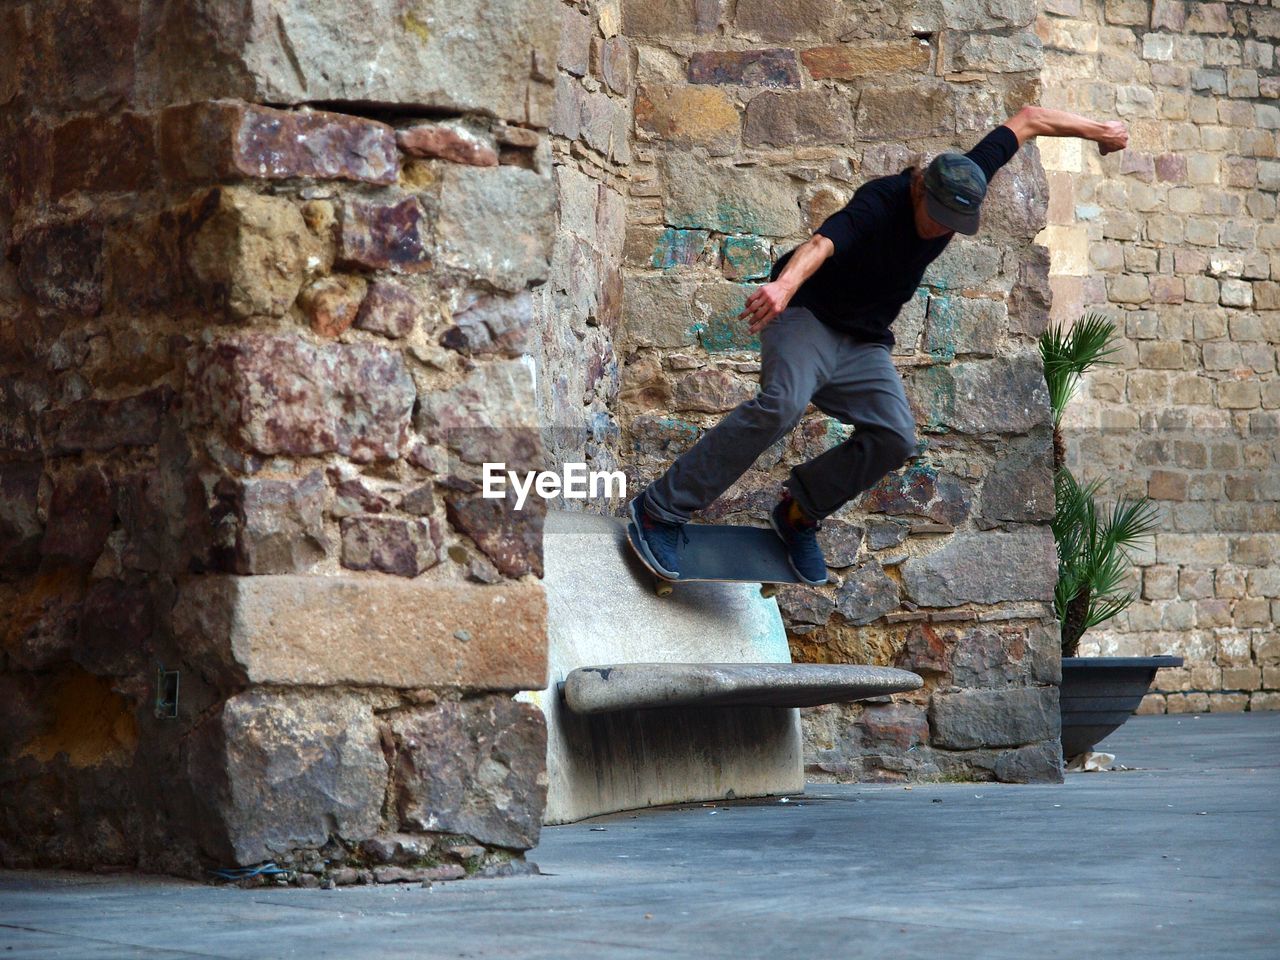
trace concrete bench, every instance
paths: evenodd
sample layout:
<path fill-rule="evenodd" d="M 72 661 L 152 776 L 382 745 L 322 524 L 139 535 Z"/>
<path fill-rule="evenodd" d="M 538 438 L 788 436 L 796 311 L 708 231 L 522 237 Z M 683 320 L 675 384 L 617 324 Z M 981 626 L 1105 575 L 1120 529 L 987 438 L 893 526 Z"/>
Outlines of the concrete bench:
<path fill-rule="evenodd" d="M 593 515 L 553 511 L 547 515 L 544 540 L 545 586 L 548 608 L 549 674 L 546 689 L 521 695 L 542 707 L 548 724 L 548 824 L 565 823 L 604 813 L 661 804 L 795 793 L 804 789 L 799 706 L 860 699 L 919 688 L 922 679 L 907 671 L 860 665 L 792 664 L 784 626 L 775 600 L 762 597 L 756 584 L 687 583 L 669 597 L 655 597 L 651 576 L 629 551 L 622 521 Z"/>

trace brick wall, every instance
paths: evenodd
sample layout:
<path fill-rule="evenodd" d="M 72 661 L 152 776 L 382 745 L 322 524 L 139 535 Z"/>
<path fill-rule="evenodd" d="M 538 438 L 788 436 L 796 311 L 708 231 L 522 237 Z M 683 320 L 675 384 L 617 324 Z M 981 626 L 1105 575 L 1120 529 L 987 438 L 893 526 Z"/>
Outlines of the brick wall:
<path fill-rule="evenodd" d="M 1120 337 L 1116 364 L 1091 372 L 1065 420 L 1068 465 L 1079 478 L 1110 477 L 1109 494 L 1150 495 L 1157 503 L 1163 520 L 1151 548 L 1140 551 L 1126 586 L 1139 598 L 1128 610 L 1085 636 L 1081 653 L 1111 655 L 1180 654 L 1187 666 L 1161 672 L 1143 713 L 1280 708 L 1280 580 L 1275 559 L 1280 548 L 1280 296 L 1280 232 L 1275 223 L 1280 174 L 1280 88 L 1274 47 L 1280 34 L 1280 10 L 1262 3 L 1194 3 L 1136 0 L 1049 0 L 1036 28 L 1045 45 L 1044 104 L 1128 122 L 1131 148 L 1120 156 L 1102 158 L 1089 146 L 1062 140 L 1041 145 L 1050 188 L 1049 225 L 1039 239 L 1050 248 L 1054 317 L 1069 323 L 1090 308 L 1114 318 Z"/>
<path fill-rule="evenodd" d="M 749 289 L 766 277 L 773 259 L 806 237 L 867 178 L 894 173 L 943 149 L 965 148 L 1038 94 L 1041 57 L 1033 3 L 856 6 L 828 0 L 782 3 L 771 0 L 627 0 L 621 4 L 621 31 L 635 46 L 636 71 L 619 354 L 624 462 L 638 485 L 653 477 L 710 425 L 757 389 L 758 343 L 734 320 Z M 918 456 L 828 521 L 824 532 L 834 583 L 822 589 L 794 588 L 780 597 L 796 660 L 897 664 L 925 675 L 925 689 L 892 704 L 815 709 L 806 718 L 808 771 L 815 779 L 960 776 L 1042 781 L 1059 778 L 1057 630 L 1050 603 L 1055 578 L 1048 399 L 1034 342 L 1047 321 L 1047 255 L 1030 241 L 1044 225 L 1046 187 L 1035 146 L 1022 150 L 996 182 L 981 236 L 954 240 L 895 325 L 897 362 L 915 410 L 921 443 Z M 762 522 L 788 467 L 845 437 L 848 429 L 812 412 L 700 520 Z"/>
<path fill-rule="evenodd" d="M 496 458 L 531 465 L 539 459 L 533 377 L 523 357 L 535 288 L 547 278 L 554 197 L 548 140 L 557 32 L 554 5 L 502 0 L 418 4 L 411 12 L 323 3 L 230 22 L 221 3 L 59 2 L 0 7 L 0 221 L 6 254 L 0 265 L 0 850 L 5 864 L 126 865 L 188 873 L 271 858 L 300 869 L 305 883 L 456 875 L 502 865 L 537 841 L 545 782 L 542 714 L 509 695 L 545 682 L 540 513 L 514 514 L 476 495 L 478 463 Z M 497 34 L 439 29 L 441 19 L 506 24 Z M 159 671 L 178 673 L 176 716 L 163 718 L 172 690 Z"/>

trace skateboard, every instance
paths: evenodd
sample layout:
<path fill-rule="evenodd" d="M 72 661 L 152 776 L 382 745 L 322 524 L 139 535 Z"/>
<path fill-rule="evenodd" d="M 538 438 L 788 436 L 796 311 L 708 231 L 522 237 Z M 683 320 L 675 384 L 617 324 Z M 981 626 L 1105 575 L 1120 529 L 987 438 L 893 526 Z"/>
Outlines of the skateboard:
<path fill-rule="evenodd" d="M 678 582 L 757 582 L 761 584 L 761 595 L 767 598 L 775 595 L 781 585 L 802 582 L 791 567 L 785 546 L 772 529 L 746 526 L 689 523 L 683 527 L 689 541 L 680 540 L 676 546 L 681 574 L 678 580 L 670 580 L 654 570 L 645 557 L 634 524 L 629 522 L 627 526 L 628 541 L 633 551 L 653 576 L 655 593 L 661 597 L 669 596 Z"/>

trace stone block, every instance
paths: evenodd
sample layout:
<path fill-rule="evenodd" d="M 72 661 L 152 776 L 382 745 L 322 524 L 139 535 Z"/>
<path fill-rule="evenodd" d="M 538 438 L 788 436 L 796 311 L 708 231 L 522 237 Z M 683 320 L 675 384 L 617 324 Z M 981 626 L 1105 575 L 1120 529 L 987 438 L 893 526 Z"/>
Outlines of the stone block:
<path fill-rule="evenodd" d="M 411 579 L 440 561 L 440 537 L 428 520 L 364 515 L 346 518 L 341 521 L 341 562 L 346 569 L 379 571 Z"/>
<path fill-rule="evenodd" d="M 339 265 L 351 268 L 400 272 L 421 272 L 431 266 L 427 245 L 428 223 L 422 204 L 416 197 L 407 197 L 397 200 L 370 200 L 354 198 L 346 200 L 340 209 L 337 256 Z"/>
<path fill-rule="evenodd" d="M 758 351 L 760 346 L 758 335 L 749 334 L 746 323 L 736 319 L 744 308 L 746 297 L 754 287 L 750 285 L 721 282 L 700 284 L 695 288 L 691 314 L 695 319 L 694 329 L 699 342 L 708 351 L 715 352 L 734 351 Z"/>
<path fill-rule="evenodd" d="M 442 174 L 439 217 L 434 226 L 439 262 L 445 267 L 485 281 L 499 289 L 514 292 L 545 279 L 548 273 L 555 199 L 554 184 L 550 177 L 523 168 L 505 165 L 495 168 L 451 167 Z"/>
<path fill-rule="evenodd" d="M 203 811 L 201 845 L 207 855 L 224 864 L 248 865 L 286 855 L 300 847 L 325 845 L 333 835 L 355 842 L 378 832 L 389 772 L 371 705 L 358 696 L 326 691 L 285 691 L 251 690 L 233 696 L 191 734 L 186 771 Z"/>
<path fill-rule="evenodd" d="M 308 229 L 301 212 L 289 199 L 255 194 L 243 188 L 219 188 L 208 192 L 195 208 L 196 229 L 186 242 L 186 261 L 201 295 L 239 319 L 256 315 L 283 316 L 295 300 L 307 274 L 326 258 L 324 243 Z"/>
<path fill-rule="evenodd" d="M 623 279 L 623 331 L 628 342 L 640 346 L 654 346 L 666 348 L 688 347 L 696 342 L 696 332 L 688 315 L 688 306 L 692 299 L 694 287 L 692 283 L 676 281 L 666 277 L 628 274 Z"/>
<path fill-rule="evenodd" d="M 756 385 L 736 379 L 722 370 L 705 368 L 687 373 L 676 380 L 673 393 L 673 405 L 676 410 L 710 413 L 726 412 L 756 394 Z"/>
<path fill-rule="evenodd" d="M 984 482 L 978 504 L 978 515 L 991 520 L 1021 523 L 1043 523 L 1052 520 L 1054 511 L 1054 497 L 1051 447 L 1047 438 L 1033 433 L 1032 442 L 1004 448 L 1008 452 L 993 464 Z"/>
<path fill-rule="evenodd" d="M 687 75 L 689 83 L 748 86 L 783 87 L 800 87 L 800 73 L 794 50 L 774 48 L 742 51 L 695 51 L 690 56 Z"/>
<path fill-rule="evenodd" d="M 327 490 L 322 471 L 316 470 L 295 481 L 258 478 L 224 479 L 215 488 L 220 514 L 225 514 L 225 521 L 234 523 L 234 544 L 224 566 L 228 571 L 241 574 L 269 574 L 302 573 L 326 557 L 328 546 L 323 517 Z"/>
<path fill-rule="evenodd" d="M 415 293 L 401 282 L 390 278 L 379 278 L 371 283 L 363 300 L 360 304 L 354 323 L 357 328 L 395 339 L 407 336 L 412 332 L 422 309 L 420 302 Z"/>
<path fill-rule="evenodd" d="M 849 622 L 856 625 L 865 625 L 880 619 L 883 615 L 898 608 L 900 601 L 899 585 L 885 573 L 880 563 L 874 559 L 869 559 L 856 567 L 846 571 L 841 584 L 835 595 L 836 611 Z"/>
<path fill-rule="evenodd" d="M 906 596 L 920 605 L 934 607 L 951 607 L 965 602 L 994 603 L 1011 600 L 1052 600 L 1057 577 L 1056 547 L 1050 529 L 1045 527 L 1004 532 L 957 533 L 942 547 L 925 556 L 908 558 L 901 566 L 902 586 Z"/>
<path fill-rule="evenodd" d="M 502 575 L 517 578 L 531 573 L 540 577 L 543 573 L 542 536 L 547 503 L 535 495 L 517 511 L 511 495 L 501 499 L 451 493 L 446 497 L 446 511 L 449 521 L 456 530 L 469 537 Z"/>
<path fill-rule="evenodd" d="M 503 360 L 479 365 L 460 383 L 420 394 L 414 424 L 429 442 L 444 445 L 457 454 L 463 464 L 477 465 L 487 462 L 506 462 L 509 469 L 541 469 L 541 449 L 537 436 L 537 415 L 533 408 L 534 391 L 529 366 L 517 360 Z"/>
<path fill-rule="evenodd" d="M 920 83 L 914 86 L 872 86 L 864 90 L 858 99 L 855 124 L 858 139 L 901 141 L 905 139 L 952 134 L 955 124 L 954 94 L 946 85 Z"/>
<path fill-rule="evenodd" d="M 103 452 L 121 447 L 154 445 L 159 441 L 162 421 L 173 400 L 173 392 L 168 388 L 155 388 L 141 393 L 112 400 L 84 399 L 64 408 L 45 412 L 41 418 L 41 428 L 47 440 L 49 452 L 58 455 L 88 451 Z"/>
<path fill-rule="evenodd" d="M 22 568 L 34 563 L 37 558 L 43 526 L 39 514 L 39 490 L 45 466 L 40 462 L 0 462 L 0 568 Z"/>
<path fill-rule="evenodd" d="M 54 482 L 45 533 L 41 546 L 42 555 L 50 560 L 87 566 L 97 559 L 114 524 L 114 506 L 110 481 L 100 466 L 90 465 L 61 476 Z"/>
<path fill-rule="evenodd" d="M 621 96 L 629 96 L 632 80 L 631 54 L 632 46 L 625 37 L 615 36 L 606 39 L 599 43 L 598 73 L 612 92 Z"/>
<path fill-rule="evenodd" d="M 695 34 L 709 34 L 715 32 L 720 19 L 723 4 L 722 0 L 622 0 L 621 33 L 626 36 L 634 38 L 645 37 L 667 38 Z"/>
<path fill-rule="evenodd" d="M 935 694 L 930 704 L 929 715 L 933 746 L 952 749 L 970 749 L 979 747 L 1012 746 L 1056 738 L 1061 730 L 1057 687 L 1037 687 L 963 691 L 946 694 Z"/>
<path fill-rule="evenodd" d="M 743 140 L 746 146 L 830 145 L 848 143 L 853 137 L 852 101 L 839 91 L 813 90 L 792 92 L 760 93 L 747 103 Z"/>
<path fill-rule="evenodd" d="M 772 257 L 769 243 L 763 237 L 748 236 L 726 236 L 722 244 L 723 272 L 729 280 L 745 280 L 762 279 L 768 275 L 772 266 Z"/>
<path fill-rule="evenodd" d="M 314 333 L 322 337 L 337 338 L 353 324 L 365 295 L 367 285 L 364 279 L 357 276 L 346 275 L 320 278 L 304 288 L 299 297 L 299 303 Z"/>
<path fill-rule="evenodd" d="M 1009 327 L 1008 309 L 1003 302 L 990 299 L 976 299 L 940 293 L 929 298 L 924 332 L 925 336 L 924 349 L 936 358 L 951 359 L 958 355 L 993 356 Z"/>
<path fill-rule="evenodd" d="M 461 834 L 483 843 L 524 850 L 537 845 L 547 791 L 546 758 L 547 736 L 544 718 L 538 707 L 502 697 L 490 696 L 399 711 L 387 719 L 394 742 L 395 770 L 395 812 L 401 829 Z"/>
<path fill-rule="evenodd" d="M 406 438 L 416 391 L 399 352 L 369 344 L 334 344 L 318 347 L 294 338 L 263 333 L 244 333 L 217 340 L 198 353 L 192 361 L 193 415 L 212 419 L 229 439 L 247 449 L 268 455 L 305 456 L 336 452 L 361 462 L 397 458 Z"/>
<path fill-rule="evenodd" d="M 181 649 L 222 685 L 266 684 L 284 686 L 359 685 L 410 689 L 423 687 L 504 690 L 538 689 L 546 682 L 545 605 L 542 586 L 536 582 L 483 585 L 456 581 L 369 576 L 218 576 L 193 577 L 181 583 L 173 627 Z"/>
<path fill-rule="evenodd" d="M 158 163 L 154 127 L 150 115 L 125 112 L 110 116 L 80 116 L 52 128 L 48 133 L 49 154 L 55 161 L 51 164 L 49 189 L 52 198 L 57 199 L 73 191 L 96 191 L 129 192 L 147 188 L 157 179 Z"/>
<path fill-rule="evenodd" d="M 973 492 L 968 484 L 956 476 L 925 463 L 913 463 L 902 470 L 889 473 L 855 501 L 861 510 L 899 516 L 922 516 L 939 523 L 958 525 L 969 515 Z"/>
<path fill-rule="evenodd" d="M 269 104 L 332 103 L 371 103 L 459 113 L 485 113 L 516 122 L 544 123 L 559 27 L 555 3 L 545 0 L 424 0 L 410 10 L 387 0 L 356 7 L 301 0 L 279 8 L 259 2 L 250 13 L 228 11 L 218 0 L 194 0 L 185 8 L 160 18 L 154 42 L 160 52 L 153 67 L 147 97 L 164 102 L 186 102 L 224 97 Z M 466 24 L 469 29 L 444 29 L 445 23 Z"/>
<path fill-rule="evenodd" d="M 301 178 L 394 184 L 400 171 L 394 131 L 388 125 L 361 117 L 325 111 L 287 111 L 236 100 L 214 100 L 167 108 L 160 114 L 160 145 L 165 173 L 172 178 L 199 181 L 238 179 L 275 180 Z"/>
<path fill-rule="evenodd" d="M 579 77 L 584 76 L 588 71 L 591 42 L 594 32 L 592 18 L 572 7 L 561 4 L 558 11 L 560 23 L 557 65 L 560 69 Z"/>
<path fill-rule="evenodd" d="M 839 22 L 838 5 L 834 0 L 739 0 L 735 8 L 735 25 L 736 29 L 769 41 L 785 41 L 800 37 L 823 37 L 833 32 L 832 25 Z"/>
<path fill-rule="evenodd" d="M 100 311 L 103 301 L 103 229 L 101 223 L 86 219 L 50 223 L 25 230 L 16 238 L 17 277 L 22 288 L 43 306 L 84 316 L 92 316 Z"/>
<path fill-rule="evenodd" d="M 664 152 L 660 160 L 666 222 L 676 227 L 709 229 L 727 233 L 742 233 L 782 237 L 796 236 L 804 229 L 795 190 L 789 178 L 779 171 L 759 168 L 746 168 L 710 163 L 694 151 Z"/>
<path fill-rule="evenodd" d="M 701 145 L 714 155 L 723 155 L 733 152 L 738 142 L 741 123 L 737 105 L 725 92 L 715 87 L 687 86 L 668 84 L 649 83 L 638 86 L 635 103 L 635 122 L 637 127 L 661 142 L 676 145 Z"/>
<path fill-rule="evenodd" d="M 922 73 L 928 70 L 930 62 L 930 44 L 914 39 L 876 42 L 866 41 L 828 47 L 816 47 L 801 51 L 801 59 L 813 79 L 854 79 L 864 77 L 882 77 L 886 74 L 902 71 Z"/>
<path fill-rule="evenodd" d="M 1048 392 L 1039 358 L 1027 355 L 922 367 L 903 379 L 917 424 L 926 429 L 952 429 L 967 433 L 1024 433 L 1032 428 L 1049 422 Z"/>
<path fill-rule="evenodd" d="M 423 159 L 439 159 L 455 163 L 477 166 L 498 166 L 499 156 L 493 137 L 485 127 L 463 121 L 444 121 L 437 123 L 421 122 L 397 129 L 395 133 L 395 143 L 407 156 Z"/>
<path fill-rule="evenodd" d="M 1041 40 L 1033 33 L 1025 31 L 1006 36 L 981 32 L 969 34 L 961 33 L 948 40 L 955 45 L 943 54 L 948 57 L 948 69 L 953 70 L 1000 74 L 1036 71 L 1040 70 L 1044 60 Z"/>
<path fill-rule="evenodd" d="M 526 348 L 526 333 L 533 321 L 533 297 L 526 291 L 513 296 L 491 295 L 478 296 L 454 314 L 454 326 L 445 331 L 440 340 L 442 345 L 471 356 L 496 355 L 519 357 Z"/>

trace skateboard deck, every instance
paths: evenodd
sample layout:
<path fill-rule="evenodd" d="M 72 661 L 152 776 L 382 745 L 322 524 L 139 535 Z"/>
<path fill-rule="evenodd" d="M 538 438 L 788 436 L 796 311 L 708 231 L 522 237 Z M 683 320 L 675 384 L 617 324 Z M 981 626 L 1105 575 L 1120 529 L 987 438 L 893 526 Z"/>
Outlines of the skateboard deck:
<path fill-rule="evenodd" d="M 628 541 L 634 553 L 655 578 L 655 590 L 659 596 L 670 595 L 676 583 L 693 582 L 755 582 L 761 584 L 761 593 L 767 597 L 775 594 L 779 585 L 802 582 L 791 567 L 785 546 L 772 529 L 732 525 L 688 523 L 683 527 L 689 541 L 679 538 L 677 545 L 677 555 L 681 576 L 676 580 L 669 580 L 654 570 L 645 557 L 634 524 L 629 522 L 627 526 Z"/>

